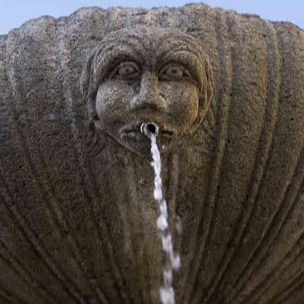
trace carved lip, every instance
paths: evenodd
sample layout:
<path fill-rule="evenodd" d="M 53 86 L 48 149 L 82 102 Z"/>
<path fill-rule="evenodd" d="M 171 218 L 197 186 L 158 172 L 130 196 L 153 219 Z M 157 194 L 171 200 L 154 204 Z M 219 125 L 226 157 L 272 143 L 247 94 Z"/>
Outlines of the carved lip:
<path fill-rule="evenodd" d="M 140 126 L 141 126 L 143 122 L 141 122 L 139 123 L 133 124 L 122 128 L 120 131 L 123 137 L 126 136 L 133 138 L 141 138 L 145 137 L 140 131 Z M 165 127 L 157 124 L 159 127 L 159 134 L 158 136 L 170 139 L 175 136 L 176 132 L 171 129 Z"/>

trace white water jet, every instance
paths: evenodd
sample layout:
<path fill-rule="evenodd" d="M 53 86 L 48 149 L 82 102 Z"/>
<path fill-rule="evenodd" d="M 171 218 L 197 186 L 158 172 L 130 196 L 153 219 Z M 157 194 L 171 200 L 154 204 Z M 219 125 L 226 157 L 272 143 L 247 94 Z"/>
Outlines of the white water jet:
<path fill-rule="evenodd" d="M 162 187 L 161 170 L 161 159 L 159 150 L 157 144 L 156 139 L 158 132 L 158 127 L 154 124 L 151 123 L 147 124 L 143 124 L 141 127 L 141 132 L 151 139 L 151 151 L 153 162 L 152 160 L 151 165 L 154 169 L 155 174 L 154 183 L 154 197 L 157 202 L 159 206 L 160 214 L 157 220 L 157 226 L 160 232 L 161 239 L 162 245 L 163 250 L 166 256 L 166 261 L 165 268 L 163 272 L 163 284 L 160 288 L 160 298 L 162 304 L 175 304 L 175 294 L 173 286 L 173 271 L 179 270 L 181 264 L 179 255 L 175 253 L 173 247 L 172 236 L 170 230 L 168 218 L 168 212 L 167 203 L 163 195 Z"/>

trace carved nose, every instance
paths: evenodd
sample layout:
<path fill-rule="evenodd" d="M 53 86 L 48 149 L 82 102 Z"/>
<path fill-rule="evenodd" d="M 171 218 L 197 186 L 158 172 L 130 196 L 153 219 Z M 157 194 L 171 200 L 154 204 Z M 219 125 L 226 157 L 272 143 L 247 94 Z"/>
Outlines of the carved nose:
<path fill-rule="evenodd" d="M 137 110 L 150 110 L 155 111 L 166 112 L 167 110 L 167 103 L 165 99 L 159 91 L 157 77 L 144 77 L 144 75 L 140 85 L 140 90 L 138 94 L 133 100 L 131 105 L 132 109 Z"/>

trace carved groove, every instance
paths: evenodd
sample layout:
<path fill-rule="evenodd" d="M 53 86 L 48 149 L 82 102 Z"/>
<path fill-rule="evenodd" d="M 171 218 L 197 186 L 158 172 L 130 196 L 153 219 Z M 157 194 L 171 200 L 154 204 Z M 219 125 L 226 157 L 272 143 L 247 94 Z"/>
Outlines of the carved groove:
<path fill-rule="evenodd" d="M 217 201 L 218 189 L 220 182 L 221 172 L 223 163 L 222 162 L 225 150 L 227 135 L 229 109 L 230 107 L 230 96 L 232 89 L 232 83 L 233 73 L 232 69 L 233 65 L 232 51 L 225 43 L 223 27 L 228 27 L 227 34 L 230 34 L 230 26 L 228 23 L 228 16 L 217 12 L 216 21 L 216 26 L 219 60 L 221 68 L 221 79 L 218 98 L 216 102 L 218 108 L 217 112 L 218 118 L 218 124 L 215 136 L 215 138 L 218 138 L 215 156 L 213 162 L 210 183 L 208 187 L 207 201 L 211 208 L 210 214 L 206 217 L 208 222 L 206 231 L 203 231 L 201 238 L 200 234 L 203 228 L 203 224 L 201 221 L 197 232 L 195 244 L 200 247 L 194 249 L 196 259 L 193 259 L 193 261 L 189 268 L 189 273 L 186 278 L 191 275 L 191 277 L 185 281 L 191 281 L 190 286 L 193 286 L 192 290 L 188 290 L 192 294 L 186 294 L 186 302 L 191 302 L 195 293 L 200 291 L 203 292 L 199 284 L 199 274 L 201 270 L 200 265 L 204 264 L 205 251 L 211 235 L 213 224 L 214 226 L 215 210 L 217 207 Z"/>
<path fill-rule="evenodd" d="M 139 47 L 141 51 L 143 50 L 146 52 L 150 51 L 145 46 L 140 39 L 140 38 L 135 35 L 128 35 L 128 39 L 123 39 L 121 42 L 125 45 L 131 48 L 135 55 L 142 60 L 144 60 L 141 53 L 134 49 L 134 44 L 130 43 L 130 39 L 138 41 L 137 42 L 135 47 Z M 94 55 L 94 60 L 98 61 L 98 59 L 100 56 L 102 52 L 111 53 L 111 52 L 115 52 L 115 50 L 117 46 L 117 42 L 115 37 L 111 38 L 113 39 L 108 39 L 105 43 L 101 42 L 99 46 L 100 50 Z"/>
<path fill-rule="evenodd" d="M 285 298 L 283 303 L 286 303 L 286 301 L 289 301 L 290 304 L 297 304 L 301 303 L 302 304 L 301 301 L 303 302 L 303 298 L 301 293 L 302 293 L 304 286 L 304 281 L 302 284 L 298 284 L 298 287 L 294 289 L 292 293 L 291 293 L 288 298 L 289 299 Z M 282 304 L 282 303 L 283 302 L 279 303 Z"/>
<path fill-rule="evenodd" d="M 301 156 L 299 154 L 297 164 L 294 169 L 294 171 L 289 173 L 291 176 L 286 177 L 286 180 L 292 180 L 291 184 L 289 186 L 286 182 L 284 186 L 284 190 L 282 193 L 282 197 L 274 214 L 264 230 L 262 237 L 258 241 L 255 248 L 249 256 L 249 258 L 247 262 L 243 268 L 235 284 L 234 283 L 235 288 L 231 294 L 228 298 L 228 303 L 234 303 L 238 294 L 243 287 L 252 275 L 257 266 L 260 264 L 264 257 L 268 254 L 269 250 L 279 234 L 283 225 L 288 217 L 288 213 L 292 208 L 295 203 L 295 200 L 288 200 L 290 197 L 289 193 L 293 192 L 288 190 L 290 186 L 297 187 L 293 184 L 296 184 L 295 177 L 297 170 L 302 168 L 303 164 L 302 163 Z M 281 62 L 281 66 L 279 70 L 282 75 L 283 65 L 282 58 L 280 58 L 278 62 Z M 278 54 L 280 54 L 279 42 L 276 35 L 276 45 L 278 49 Z M 282 80 L 280 80 L 280 97 L 282 93 Z M 276 129 L 276 122 L 272 125 L 274 129 L 273 129 L 272 133 L 274 133 Z M 277 113 L 279 110 L 278 106 L 275 107 Z M 270 44 L 270 50 L 273 49 Z M 276 117 L 278 115 L 276 112 Z M 269 152 L 270 154 L 271 148 Z"/>
<path fill-rule="evenodd" d="M 7 290 L 2 286 L 0 284 L 0 299 L 4 301 L 0 303 L 11 304 L 31 304 L 25 301 L 20 299 L 18 296 Z"/>
<path fill-rule="evenodd" d="M 36 278 L 26 267 L 14 254 L 14 253 L 10 251 L 0 238 L 0 249 L 1 247 L 0 257 L 15 273 L 24 283 L 28 285 L 28 287 L 33 287 L 33 283 L 32 285 L 31 282 L 35 282 L 36 288 L 34 290 L 44 298 L 45 303 L 55 303 L 49 301 L 49 297 L 53 301 L 58 302 L 58 300 L 46 287 L 41 284 L 40 285 L 39 279 Z M 5 254 L 1 253 L 5 251 Z"/>
<path fill-rule="evenodd" d="M 273 286 L 275 281 L 278 281 L 280 277 L 280 274 L 284 272 L 292 262 L 296 260 L 304 252 L 296 250 L 297 244 L 303 239 L 304 241 L 304 229 L 303 232 L 298 239 L 296 239 L 293 247 L 288 251 L 284 257 L 276 266 L 259 285 L 254 288 L 244 301 L 249 304 L 250 303 L 254 303 L 258 304 L 259 300 L 263 293 L 271 287 L 269 286 Z M 301 177 L 303 179 L 299 184 L 297 191 L 293 191 L 293 194 L 297 194 L 291 204 L 287 206 L 285 211 L 281 211 L 285 214 L 276 232 L 273 236 L 272 243 L 274 243 L 278 237 L 280 231 L 282 227 L 297 204 L 301 203 L 301 195 L 304 188 L 304 176 L 303 172 L 299 174 L 299 182 Z M 302 157 L 302 161 L 300 161 L 298 165 L 298 169 L 303 171 L 304 165 L 304 157 Z M 290 258 L 289 255 L 295 256 Z M 261 260 L 264 258 L 262 256 Z M 271 244 L 268 247 L 270 248 Z"/>
<path fill-rule="evenodd" d="M 43 155 L 38 147 L 39 154 L 39 159 L 43 165 L 43 170 L 45 174 L 45 179 L 50 186 L 50 187 L 45 186 L 42 184 L 42 180 L 39 181 L 38 182 L 40 191 L 46 199 L 46 208 L 49 210 L 50 214 L 51 221 L 55 223 L 55 227 L 61 239 L 65 239 L 71 252 L 71 257 L 76 263 L 82 273 L 86 276 L 86 272 L 82 266 L 84 258 L 81 255 L 79 247 L 76 240 L 73 235 L 73 233 L 70 228 L 64 214 L 60 209 L 59 205 L 60 201 L 56 194 L 55 189 L 52 185 L 52 183 L 47 167 L 44 163 L 44 160 L 40 156 Z M 36 176 L 38 181 L 38 173 L 33 176 Z M 51 196 L 53 197 L 49 198 L 48 192 Z M 87 276 L 88 284 L 90 281 Z M 37 170 L 33 171 L 37 172 Z"/>
<path fill-rule="evenodd" d="M 99 223 L 100 220 L 97 219 L 95 213 L 99 213 L 102 218 L 102 213 L 99 211 L 100 209 L 98 205 L 99 201 L 98 197 L 100 197 L 98 188 L 92 176 L 92 170 L 89 165 L 87 171 L 80 157 L 80 162 L 81 166 L 86 178 L 84 179 L 86 180 L 88 179 L 92 184 L 94 188 L 92 195 L 92 198 L 87 190 L 85 190 L 85 195 L 88 202 L 90 202 L 91 211 L 91 215 L 93 223 L 98 235 L 98 237 L 101 242 L 103 246 L 105 255 L 107 259 L 109 259 L 111 267 L 113 271 L 113 275 L 120 279 L 114 280 L 114 285 L 118 295 L 119 295 L 120 287 L 122 285 L 121 278 L 119 271 L 116 266 L 114 259 L 113 249 L 110 244 L 107 228 L 102 231 Z"/>
<path fill-rule="evenodd" d="M 127 199 L 129 203 L 127 207 L 127 214 L 128 218 L 126 219 L 131 219 L 136 214 L 141 217 L 141 212 L 140 204 L 138 199 L 137 186 L 136 187 L 137 179 L 136 174 L 133 166 L 126 166 L 125 174 L 125 178 L 127 181 L 127 185 L 128 195 Z M 137 257 L 138 250 L 136 242 L 136 235 L 139 231 L 143 231 L 143 221 L 136 220 L 130 224 L 129 231 L 131 235 L 132 258 L 134 262 L 135 266 L 138 261 L 138 255 Z M 139 267 L 140 284 L 141 290 L 140 295 L 142 303 L 151 300 L 151 279 L 150 276 L 147 283 L 144 279 L 145 277 L 142 267 Z M 148 285 L 149 292 L 147 297 L 143 292 L 147 286 Z M 127 202 L 120 202 L 124 204 Z M 118 204 L 120 203 L 118 200 Z M 147 298 L 150 297 L 150 299 Z"/>
<path fill-rule="evenodd" d="M 77 137 L 76 128 L 74 129 L 73 123 L 71 123 L 71 127 L 74 140 L 73 145 L 74 151 L 76 155 L 75 156 L 77 159 L 81 170 L 84 174 L 84 178 L 82 176 L 84 196 L 88 205 L 90 208 L 90 217 L 94 225 L 95 230 L 101 243 L 103 244 L 101 233 L 98 227 L 98 221 L 94 214 L 94 202 L 98 199 L 93 193 L 93 199 L 89 194 L 88 177 L 90 175 L 87 171 L 88 169 L 91 173 L 90 166 L 85 167 L 83 160 L 83 152 L 81 146 L 77 145 L 75 141 Z M 97 285 L 96 281 L 94 281 L 88 277 L 89 274 L 86 275 L 90 284 L 95 291 L 101 303 L 106 304 L 110 303 L 109 300 L 101 289 L 100 284 Z M 115 284 L 118 295 L 119 293 L 119 287 Z"/>
<path fill-rule="evenodd" d="M 208 200 L 212 202 L 213 207 L 211 220 L 205 245 L 205 249 L 210 240 L 214 225 L 217 212 L 219 196 L 219 189 L 222 176 L 223 160 L 226 152 L 226 148 L 228 133 L 229 115 L 230 117 L 231 98 L 234 75 L 234 59 L 235 55 L 231 45 L 225 45 L 224 33 L 221 33 L 221 23 L 224 23 L 227 30 L 227 41 L 231 41 L 233 33 L 232 26 L 232 18 L 225 14 L 218 13 L 216 24 L 217 38 L 219 45 L 220 64 L 222 68 L 222 72 L 221 74 L 223 86 L 220 90 L 220 98 L 217 104 L 217 106 L 221 105 L 222 109 L 218 111 L 220 112 L 218 119 L 221 130 L 214 136 L 223 142 L 221 147 L 220 145 L 217 154 L 217 159 L 215 165 L 215 174 L 211 183 L 211 190 L 210 199 L 208 195 Z M 197 292 L 192 295 L 193 303 L 199 303 L 205 300 L 206 292 L 208 295 L 208 286 L 206 290 L 200 289 L 198 286 L 192 290 Z M 204 265 L 204 256 L 202 253 L 202 258 L 199 264 Z M 225 21 L 221 20 L 225 15 Z"/>
<path fill-rule="evenodd" d="M 42 243 L 38 236 L 36 236 L 34 231 L 31 230 L 30 226 L 22 216 L 20 212 L 18 215 L 19 221 L 22 217 L 21 226 L 24 230 L 25 234 L 28 234 L 29 232 L 34 236 L 31 242 L 35 250 L 43 261 L 49 270 L 66 288 L 70 296 L 74 298 L 78 303 L 85 303 L 81 295 L 81 291 L 76 287 L 72 281 L 56 263 Z M 11 104 L 11 110 L 14 118 L 13 121 L 14 125 L 20 145 L 24 152 L 25 158 L 30 168 L 33 177 L 38 186 L 40 192 L 46 197 L 45 192 L 43 186 L 31 157 L 25 137 L 22 129 L 19 125 L 18 120 L 18 116 L 16 111 L 17 89 L 15 85 L 16 81 L 12 78 L 9 83 L 10 83 L 12 91 L 12 97 L 13 101 Z M 49 206 L 50 205 L 46 204 L 47 210 L 48 210 Z M 56 224 L 56 229 L 59 229 L 57 225 Z M 7 188 L 8 194 L 10 190 Z M 11 193 L 10 195 L 11 199 L 12 197 Z"/>
<path fill-rule="evenodd" d="M 34 251 L 52 275 L 60 282 L 65 286 L 64 290 L 78 303 L 83 303 L 78 292 L 71 287 L 71 283 L 60 268 L 56 264 L 48 253 L 39 239 L 26 220 L 20 212 L 17 204 L 13 204 L 16 208 L 11 209 L 6 199 L 0 194 L 1 199 L 5 206 L 12 219 L 15 223 L 24 237 L 32 247 Z M 1 172 L 0 173 L 0 177 L 5 188 L 7 193 L 6 196 L 11 202 L 15 202 L 14 201 L 13 197 L 5 181 Z"/>
<path fill-rule="evenodd" d="M 303 286 L 304 286 L 304 272 L 300 272 L 300 273 L 296 275 L 293 281 L 289 283 L 283 291 L 282 291 L 276 296 L 271 300 L 273 304 L 277 304 L 286 303 L 286 301 L 292 293 Z"/>
<path fill-rule="evenodd" d="M 250 187 L 246 196 L 246 202 L 243 202 L 243 206 L 247 205 L 247 208 L 242 208 L 239 218 L 232 234 L 230 242 L 237 245 L 231 247 L 226 250 L 213 279 L 210 285 L 208 295 L 205 299 L 206 303 L 221 285 L 224 278 L 224 274 L 228 271 L 230 266 L 234 261 L 235 255 L 239 250 L 251 219 L 255 207 L 258 194 L 271 149 L 272 138 L 276 123 L 278 110 L 280 81 L 279 66 L 280 61 L 277 43 L 277 39 L 273 28 L 269 23 L 265 23 L 265 31 L 267 34 L 267 39 L 269 56 L 268 77 L 268 92 L 263 127 L 260 135 L 259 144 L 259 148 L 255 160 L 254 168 L 251 176 Z M 248 265 L 249 259 L 244 263 L 243 270 Z M 235 286 L 235 282 L 230 282 L 231 286 Z M 271 116 L 271 120 L 267 118 Z M 241 269 L 240 274 L 243 273 Z"/>
<path fill-rule="evenodd" d="M 58 25 L 56 29 L 56 45 L 58 46 L 58 50 L 62 50 L 62 52 L 59 52 L 57 56 L 60 61 L 60 66 L 63 76 L 63 83 L 62 83 L 64 95 L 66 103 L 66 107 L 68 115 L 70 122 L 70 128 L 74 139 L 73 144 L 73 149 L 75 154 L 78 161 L 78 164 L 83 172 L 86 173 L 83 163 L 80 159 L 83 154 L 83 151 L 81 151 L 81 145 L 77 145 L 76 143 L 79 138 L 77 129 L 76 125 L 74 121 L 73 108 L 73 99 L 68 79 L 65 71 L 69 69 L 67 65 L 70 61 L 69 54 L 70 51 L 64 42 L 64 36 L 61 37 L 60 32 L 60 25 Z M 72 239 L 75 252 L 77 256 L 77 261 L 89 284 L 91 291 L 94 290 L 99 300 L 103 303 L 107 304 L 109 302 L 104 293 L 90 278 L 89 280 L 89 275 L 86 271 L 81 265 L 85 259 L 81 254 L 76 240 Z M 88 193 L 88 187 L 86 183 L 86 179 L 84 178 L 84 183 L 85 192 Z M 90 200 L 86 194 L 87 202 L 89 205 Z M 123 294 L 120 290 L 118 294 Z M 95 224 L 94 227 L 98 230 Z"/>

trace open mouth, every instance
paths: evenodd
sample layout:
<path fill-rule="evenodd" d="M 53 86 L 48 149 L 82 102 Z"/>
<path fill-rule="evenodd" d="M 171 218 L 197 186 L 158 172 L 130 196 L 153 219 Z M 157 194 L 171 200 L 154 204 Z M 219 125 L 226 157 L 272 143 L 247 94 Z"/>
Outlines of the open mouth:
<path fill-rule="evenodd" d="M 146 138 L 146 137 L 140 130 L 142 123 L 140 123 L 132 125 L 122 128 L 120 132 L 123 139 L 124 136 L 125 137 L 137 139 L 142 139 Z M 168 128 L 161 126 L 159 126 L 158 135 L 158 137 L 166 139 L 171 139 L 174 137 L 175 133 L 174 131 Z"/>

